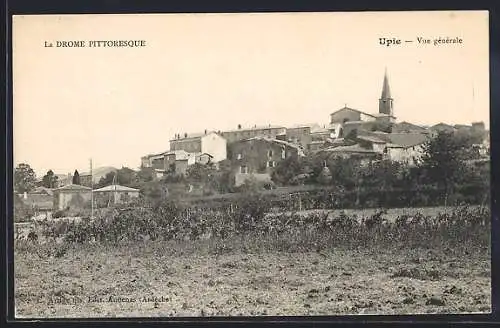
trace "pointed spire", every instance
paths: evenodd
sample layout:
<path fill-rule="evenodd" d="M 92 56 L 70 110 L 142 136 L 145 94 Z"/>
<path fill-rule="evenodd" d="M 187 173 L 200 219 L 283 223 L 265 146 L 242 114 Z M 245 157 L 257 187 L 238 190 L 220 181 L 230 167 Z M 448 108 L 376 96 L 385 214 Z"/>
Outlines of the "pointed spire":
<path fill-rule="evenodd" d="M 387 67 L 385 67 L 385 69 L 383 85 L 381 97 L 381 99 L 387 99 L 391 98 L 391 96 L 389 84 L 387 72 Z"/>

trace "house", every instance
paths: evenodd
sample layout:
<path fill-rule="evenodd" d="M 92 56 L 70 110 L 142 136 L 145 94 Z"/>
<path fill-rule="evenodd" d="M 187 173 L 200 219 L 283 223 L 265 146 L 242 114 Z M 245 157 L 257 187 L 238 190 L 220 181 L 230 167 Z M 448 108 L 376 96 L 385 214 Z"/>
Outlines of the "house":
<path fill-rule="evenodd" d="M 300 125 L 295 125 L 291 127 L 286 128 L 285 137 L 286 135 L 285 141 L 301 145 L 303 149 L 307 149 L 308 145 L 312 142 L 312 137 L 311 133 L 313 129 L 319 128 L 319 124 L 302 124 Z"/>
<path fill-rule="evenodd" d="M 390 141 L 386 146 L 386 155 L 390 160 L 398 162 L 405 163 L 411 166 L 416 165 L 418 161 L 421 157 L 424 151 L 423 145 L 429 140 L 429 136 L 419 133 L 403 133 L 399 134 L 387 134 Z"/>
<path fill-rule="evenodd" d="M 92 189 L 88 187 L 80 185 L 69 184 L 65 186 L 58 188 L 53 191 L 54 203 L 54 209 L 57 210 L 71 209 L 72 210 L 79 210 L 92 205 L 90 203 L 92 195 Z"/>
<path fill-rule="evenodd" d="M 42 187 L 37 187 L 31 192 L 20 195 L 21 199 L 25 205 L 31 207 L 34 211 L 36 216 L 37 215 L 42 212 L 51 212 L 53 208 L 54 202 L 53 194 L 53 190 L 48 188 Z"/>
<path fill-rule="evenodd" d="M 163 154 L 163 162 L 162 168 L 168 172 L 185 173 L 183 169 L 182 172 L 178 172 L 181 170 L 177 167 L 183 166 L 184 161 L 187 167 L 188 166 L 195 164 L 196 159 L 196 155 L 193 153 L 189 153 L 184 150 L 172 150 Z M 179 166 L 178 163 L 182 163 Z"/>
<path fill-rule="evenodd" d="M 139 198 L 139 190 L 137 189 L 119 185 L 110 185 L 93 191 L 95 200 L 98 206 L 105 206 L 109 204 L 119 204 L 126 203 L 135 198 Z"/>
<path fill-rule="evenodd" d="M 281 126 L 277 126 L 269 124 L 268 126 L 256 126 L 249 128 L 243 128 L 240 124 L 237 129 L 220 132 L 221 136 L 225 138 L 229 144 L 230 143 L 238 141 L 255 137 L 262 137 L 275 138 L 280 135 L 286 135 L 286 127 Z"/>
<path fill-rule="evenodd" d="M 360 134 L 362 130 L 363 131 L 372 131 L 377 124 L 377 121 L 348 121 L 343 124 L 342 131 L 342 137 L 348 137 L 351 133 Z"/>
<path fill-rule="evenodd" d="M 213 156 L 209 154 L 205 153 L 198 153 L 200 154 L 195 154 L 195 163 L 197 163 L 205 165 L 211 163 L 213 160 Z"/>
<path fill-rule="evenodd" d="M 304 156 L 302 148 L 295 144 L 285 141 L 264 137 L 256 137 L 231 143 L 229 146 L 231 157 L 232 172 L 237 176 L 240 174 L 247 175 L 266 174 L 270 176 L 278 164 L 288 158 L 294 156 L 299 157 Z M 264 179 L 263 175 L 261 178 Z"/>
<path fill-rule="evenodd" d="M 183 150 L 189 153 L 204 153 L 209 154 L 214 162 L 218 162 L 227 158 L 227 143 L 226 139 L 217 133 L 206 131 L 204 133 L 177 135 L 172 139 L 170 141 L 170 151 L 174 151 Z"/>
<path fill-rule="evenodd" d="M 359 160 L 362 165 L 369 163 L 370 161 L 380 159 L 381 155 L 370 147 L 366 148 L 358 144 L 352 144 L 354 145 L 336 146 L 330 147 L 323 149 L 318 152 L 319 155 L 326 160 L 334 158 L 352 159 Z"/>
<path fill-rule="evenodd" d="M 328 137 L 332 139 L 341 138 L 343 135 L 342 123 L 330 123 L 327 128 L 329 132 L 329 133 Z"/>
<path fill-rule="evenodd" d="M 326 142 L 322 140 L 315 140 L 317 141 L 312 141 L 308 146 L 307 151 L 310 153 L 316 152 L 317 151 L 323 148 L 324 148 Z"/>
<path fill-rule="evenodd" d="M 387 143 L 387 141 L 379 137 L 367 135 L 361 135 L 356 137 L 356 139 L 362 147 L 370 148 L 374 151 L 380 154 L 384 154 Z"/>

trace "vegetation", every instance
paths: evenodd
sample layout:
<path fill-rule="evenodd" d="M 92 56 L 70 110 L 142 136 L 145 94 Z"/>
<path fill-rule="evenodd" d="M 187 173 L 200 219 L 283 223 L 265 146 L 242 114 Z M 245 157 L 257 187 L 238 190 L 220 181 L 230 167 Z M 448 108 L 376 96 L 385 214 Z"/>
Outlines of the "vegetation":
<path fill-rule="evenodd" d="M 75 170 L 72 180 L 72 184 L 78 185 L 82 184 L 80 182 L 80 176 L 78 171 L 76 170 Z"/>
<path fill-rule="evenodd" d="M 22 163 L 15 168 L 14 175 L 14 190 L 19 193 L 28 192 L 35 188 L 36 180 L 36 176 L 34 171 L 28 164 Z"/>
<path fill-rule="evenodd" d="M 54 188 L 57 186 L 58 178 L 51 169 L 43 176 L 42 181 L 42 186 L 48 188 Z"/>
<path fill-rule="evenodd" d="M 269 215 L 271 204 L 263 195 L 255 194 L 233 203 L 231 208 L 225 210 L 208 210 L 201 208 L 190 208 L 171 202 L 166 202 L 159 204 L 136 204 L 132 207 L 120 207 L 100 211 L 94 220 L 85 220 L 79 223 L 45 223 L 43 233 L 48 239 L 62 237 L 66 244 L 96 242 L 106 244 L 143 241 L 143 240 L 174 241 L 210 239 L 217 243 L 230 243 L 235 247 L 254 247 L 262 250 L 277 251 L 305 251 L 317 249 L 369 247 L 404 248 L 466 247 L 470 250 L 488 251 L 490 239 L 490 211 L 485 207 L 458 207 L 447 213 L 440 213 L 432 217 L 417 213 L 413 215 L 400 215 L 394 220 L 387 220 L 385 211 L 381 210 L 368 217 L 359 217 L 342 213 L 333 216 L 328 213 L 313 213 L 306 216 L 299 213 Z"/>

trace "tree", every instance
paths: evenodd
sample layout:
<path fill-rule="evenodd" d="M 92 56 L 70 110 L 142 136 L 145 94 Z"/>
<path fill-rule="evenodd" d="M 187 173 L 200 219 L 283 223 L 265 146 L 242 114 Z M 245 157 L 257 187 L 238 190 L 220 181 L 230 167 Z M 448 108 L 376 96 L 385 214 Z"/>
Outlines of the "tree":
<path fill-rule="evenodd" d="M 277 184 L 284 185 L 290 185 L 293 178 L 300 174 L 304 173 L 304 166 L 301 162 L 297 156 L 290 156 L 284 160 L 279 163 L 272 174 L 272 181 Z"/>
<path fill-rule="evenodd" d="M 77 170 L 75 170 L 72 181 L 72 184 L 78 185 L 82 184 L 80 183 L 80 179 L 79 172 Z"/>
<path fill-rule="evenodd" d="M 433 184 L 444 191 L 445 206 L 447 204 L 448 196 L 453 190 L 456 184 L 462 180 L 465 170 L 465 164 L 463 160 L 466 152 L 467 145 L 463 138 L 458 138 L 451 133 L 443 131 L 438 133 L 436 137 L 430 140 L 424 144 L 424 152 L 419 165 L 423 172 L 425 182 L 429 184 Z"/>
<path fill-rule="evenodd" d="M 58 178 L 51 169 L 43 176 L 42 181 L 42 186 L 48 188 L 55 188 L 57 185 Z"/>
<path fill-rule="evenodd" d="M 205 164 L 195 163 L 188 168 L 186 173 L 186 177 L 190 182 L 207 183 L 212 174 L 215 172 L 213 165 L 209 164 Z"/>
<path fill-rule="evenodd" d="M 99 181 L 96 187 L 100 188 L 114 183 L 126 186 L 131 186 L 129 187 L 137 186 L 138 182 L 137 175 L 135 171 L 127 167 L 123 167 L 116 171 L 109 172 L 103 177 Z"/>
<path fill-rule="evenodd" d="M 35 186 L 36 180 L 36 176 L 34 171 L 28 164 L 22 163 L 15 168 L 14 177 L 14 188 L 16 192 L 21 193 L 28 192 L 32 190 Z"/>
<path fill-rule="evenodd" d="M 138 171 L 136 175 L 139 184 L 140 183 L 145 182 L 149 182 L 154 180 L 154 169 L 150 167 L 147 167 L 141 166 L 140 170 Z"/>

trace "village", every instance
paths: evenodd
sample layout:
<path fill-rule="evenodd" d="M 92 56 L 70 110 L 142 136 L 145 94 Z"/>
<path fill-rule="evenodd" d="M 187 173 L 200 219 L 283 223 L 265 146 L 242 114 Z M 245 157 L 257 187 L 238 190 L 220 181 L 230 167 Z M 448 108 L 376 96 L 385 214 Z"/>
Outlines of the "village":
<path fill-rule="evenodd" d="M 333 158 L 355 159 L 362 164 L 386 160 L 402 163 L 410 167 L 416 165 L 423 152 L 423 145 L 442 131 L 460 135 L 465 135 L 473 139 L 473 151 L 476 155 L 474 162 L 489 162 L 489 133 L 483 122 L 473 122 L 469 125 L 451 125 L 444 123 L 439 123 L 432 126 L 422 126 L 403 121 L 399 123 L 394 112 L 394 100 L 391 94 L 387 70 L 383 80 L 381 96 L 378 102 L 378 113 L 369 113 L 346 106 L 331 113 L 328 124 L 301 124 L 289 127 L 272 125 L 247 127 L 239 125 L 233 130 L 223 131 L 207 129 L 199 133 L 179 133 L 174 135 L 170 142 L 169 150 L 142 156 L 140 170 L 149 170 L 153 176 L 153 180 L 160 180 L 173 175 L 179 177 L 185 176 L 194 165 L 209 166 L 217 172 L 222 162 L 231 174 L 230 184 L 238 188 L 251 179 L 264 184 L 272 184 L 273 173 L 280 164 L 290 158 L 307 158 L 313 156 L 322 158 L 324 162 L 324 170 L 328 170 L 327 160 Z M 71 208 L 78 209 L 104 207 L 137 199 L 141 193 L 141 189 L 123 185 L 108 176 L 115 174 L 119 169 L 112 167 L 100 167 L 88 172 L 81 173 L 56 175 L 55 185 L 42 186 L 39 178 L 37 188 L 19 195 L 25 204 L 33 208 L 37 215 L 48 216 L 55 212 Z M 188 193 L 194 188 L 190 184 Z M 176 184 L 171 184 L 172 190 Z M 108 182 L 103 181 L 107 176 Z"/>

